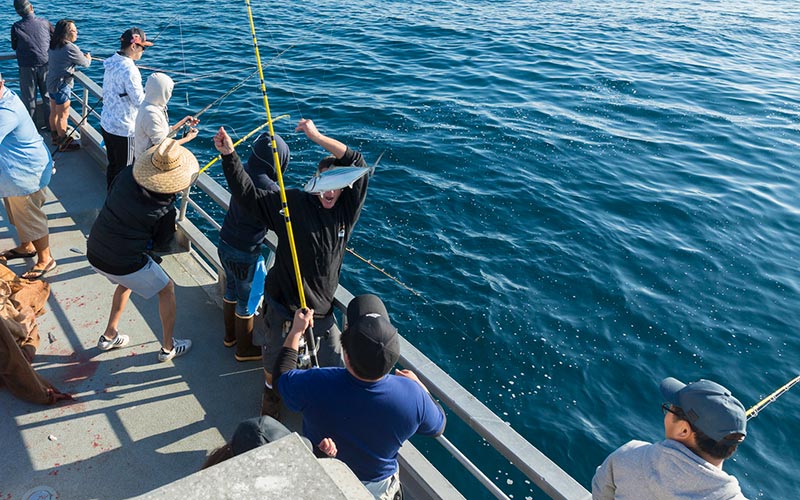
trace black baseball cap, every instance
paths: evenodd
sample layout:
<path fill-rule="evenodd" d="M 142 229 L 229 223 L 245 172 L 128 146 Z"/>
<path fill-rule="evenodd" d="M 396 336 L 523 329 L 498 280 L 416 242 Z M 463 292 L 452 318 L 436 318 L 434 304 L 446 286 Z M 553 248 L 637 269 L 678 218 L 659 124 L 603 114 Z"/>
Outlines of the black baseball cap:
<path fill-rule="evenodd" d="M 356 374 L 365 379 L 376 380 L 389 373 L 399 359 L 400 351 L 398 334 L 396 329 L 390 322 L 388 314 L 384 304 L 376 295 L 366 294 L 354 298 L 349 304 L 347 310 L 347 327 L 342 335 L 342 345 L 349 358 L 350 364 Z"/>

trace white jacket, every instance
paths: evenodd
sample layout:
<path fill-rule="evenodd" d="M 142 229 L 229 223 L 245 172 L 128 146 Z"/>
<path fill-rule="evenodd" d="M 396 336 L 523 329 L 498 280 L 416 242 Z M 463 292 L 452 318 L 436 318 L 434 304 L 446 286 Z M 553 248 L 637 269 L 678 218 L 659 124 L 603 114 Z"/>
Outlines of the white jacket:
<path fill-rule="evenodd" d="M 174 82 L 170 77 L 163 73 L 152 73 L 146 83 L 144 100 L 139 108 L 135 123 L 135 157 L 139 158 L 146 150 L 162 141 L 168 134 L 170 129 L 167 111 L 167 104 L 173 92 Z"/>
<path fill-rule="evenodd" d="M 135 120 L 138 109 L 144 98 L 144 92 L 141 81 L 141 75 L 133 60 L 116 52 L 113 56 L 104 61 L 103 94 L 103 106 L 101 114 L 101 126 L 108 133 L 123 137 L 133 137 L 135 129 Z"/>

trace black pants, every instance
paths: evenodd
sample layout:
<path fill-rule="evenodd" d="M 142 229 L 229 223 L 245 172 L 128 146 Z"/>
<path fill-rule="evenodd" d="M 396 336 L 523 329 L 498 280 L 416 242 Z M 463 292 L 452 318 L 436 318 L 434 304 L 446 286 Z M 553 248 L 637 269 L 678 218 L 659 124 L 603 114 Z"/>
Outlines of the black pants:
<path fill-rule="evenodd" d="M 118 136 L 107 132 L 101 126 L 101 131 L 104 141 L 108 160 L 107 173 L 107 188 L 109 188 L 117 175 L 121 171 L 127 166 L 133 164 L 134 160 L 134 142 L 133 137 Z"/>

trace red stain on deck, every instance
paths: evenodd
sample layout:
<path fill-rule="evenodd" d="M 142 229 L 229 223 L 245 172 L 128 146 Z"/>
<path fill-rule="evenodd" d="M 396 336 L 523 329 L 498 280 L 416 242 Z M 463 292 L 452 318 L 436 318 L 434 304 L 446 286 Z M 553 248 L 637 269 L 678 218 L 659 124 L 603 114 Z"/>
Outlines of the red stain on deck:
<path fill-rule="evenodd" d="M 86 353 L 73 353 L 69 358 L 75 360 L 74 364 L 70 365 L 67 370 L 64 380 L 66 382 L 73 382 L 82 381 L 91 378 L 96 372 L 101 362 L 92 360 L 90 358 Z"/>

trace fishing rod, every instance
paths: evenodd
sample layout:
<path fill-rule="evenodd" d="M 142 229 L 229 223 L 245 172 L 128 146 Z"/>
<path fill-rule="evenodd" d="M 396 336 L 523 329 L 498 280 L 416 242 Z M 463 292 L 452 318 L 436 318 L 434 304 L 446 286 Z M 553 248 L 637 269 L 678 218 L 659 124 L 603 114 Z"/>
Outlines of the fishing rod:
<path fill-rule="evenodd" d="M 234 149 L 235 148 L 242 143 L 248 139 L 253 135 L 268 125 L 268 122 L 264 122 L 264 123 L 257 127 L 240 139 L 233 144 Z M 202 173 L 214 164 L 221 159 L 222 155 L 218 155 L 208 162 L 204 167 L 199 170 L 199 173 Z M 290 114 L 284 114 L 275 118 L 274 121 L 277 121 L 281 119 L 290 117 Z"/>
<path fill-rule="evenodd" d="M 748 420 L 757 416 L 760 411 L 773 402 L 786 392 L 792 387 L 800 381 L 800 374 L 786 384 L 778 389 L 746 411 L 746 417 Z"/>
<path fill-rule="evenodd" d="M 254 72 L 230 89 L 221 96 L 203 108 L 197 113 L 191 116 L 192 118 L 197 119 L 219 102 L 232 94 L 243 86 L 250 78 L 256 74 L 256 70 Z M 169 138 L 175 137 L 179 131 L 189 126 L 185 124 L 180 127 L 175 128 L 170 131 L 167 136 Z"/>
<path fill-rule="evenodd" d="M 303 285 L 294 238 L 289 209 L 283 179 L 279 156 L 271 115 L 262 66 L 253 18 L 250 0 L 245 0 L 259 75 L 261 88 L 268 124 L 274 163 L 278 180 L 282 208 L 281 212 L 284 218 L 298 290 L 299 301 L 301 309 L 307 309 Z M 316 341 L 312 330 L 309 326 L 305 333 L 306 342 L 310 357 L 313 366 L 319 367 L 316 350 Z"/>
<path fill-rule="evenodd" d="M 64 152 L 60 147 L 66 147 L 72 140 L 73 135 L 77 129 L 81 127 L 86 120 L 91 114 L 98 105 L 104 100 L 101 96 L 97 102 L 86 111 L 83 117 L 72 129 L 69 134 L 66 135 L 64 140 L 62 144 L 57 144 L 51 153 L 51 156 L 54 162 L 57 155 Z"/>

